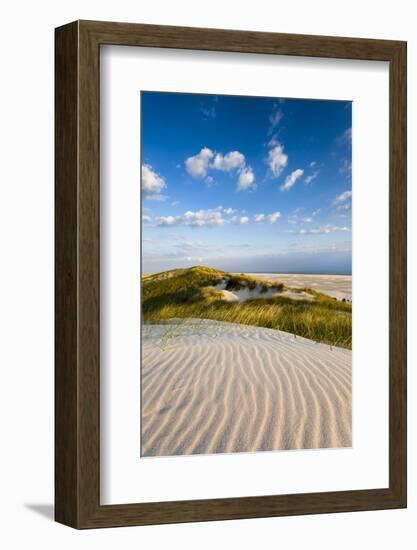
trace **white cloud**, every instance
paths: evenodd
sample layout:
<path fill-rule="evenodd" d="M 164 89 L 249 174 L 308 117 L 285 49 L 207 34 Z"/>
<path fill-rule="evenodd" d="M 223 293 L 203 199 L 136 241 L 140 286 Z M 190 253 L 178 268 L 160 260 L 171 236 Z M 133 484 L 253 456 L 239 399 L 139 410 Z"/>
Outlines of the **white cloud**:
<path fill-rule="evenodd" d="M 278 145 L 269 151 L 268 156 L 268 164 L 271 171 L 274 177 L 278 177 L 282 171 L 288 164 L 288 156 L 284 153 L 284 149 L 282 145 Z"/>
<path fill-rule="evenodd" d="M 293 187 L 297 180 L 299 178 L 303 175 L 304 171 L 303 169 L 297 169 L 291 173 L 286 179 L 284 184 L 280 187 L 281 191 L 287 191 Z"/>
<path fill-rule="evenodd" d="M 236 213 L 236 209 L 230 208 L 224 208 L 223 210 L 227 215 L 231 215 L 235 213 Z"/>
<path fill-rule="evenodd" d="M 344 227 L 329 224 L 322 226 L 308 229 L 302 228 L 298 230 L 288 230 L 283 232 L 290 234 L 303 235 L 307 235 L 328 234 L 338 232 L 350 232 L 351 228 L 344 226 Z"/>
<path fill-rule="evenodd" d="M 279 219 L 281 215 L 280 212 L 275 212 L 273 213 L 272 213 L 267 216 L 269 223 L 273 224 L 274 223 Z"/>
<path fill-rule="evenodd" d="M 321 211 L 320 207 L 319 209 L 313 211 L 311 215 L 312 216 L 301 217 L 296 213 L 291 215 L 287 218 L 287 222 L 290 224 L 296 225 L 300 223 L 308 224 L 313 222 L 314 221 L 314 217 L 321 212 Z M 299 211 L 299 209 L 296 210 Z"/>
<path fill-rule="evenodd" d="M 352 163 L 350 160 L 346 159 L 345 158 L 340 168 L 339 169 L 339 173 L 341 174 L 345 174 L 349 177 L 351 175 L 352 169 Z"/>
<path fill-rule="evenodd" d="M 269 133 L 273 132 L 273 130 L 277 127 L 279 123 L 282 119 L 284 115 L 284 114 L 282 110 L 275 107 L 269 118 L 269 122 L 270 124 L 269 129 Z"/>
<path fill-rule="evenodd" d="M 336 196 L 333 201 L 333 204 L 339 204 L 344 202 L 351 198 L 352 194 L 352 190 L 348 190 Z"/>
<path fill-rule="evenodd" d="M 197 155 L 189 157 L 185 161 L 185 166 L 187 171 L 192 177 L 197 178 L 203 178 L 207 176 L 207 172 L 210 160 L 213 158 L 214 154 L 212 150 L 204 146 Z"/>
<path fill-rule="evenodd" d="M 316 161 L 311 161 L 309 165 L 310 167 L 314 167 L 316 165 Z"/>
<path fill-rule="evenodd" d="M 237 187 L 237 191 L 247 190 L 248 188 L 256 189 L 255 176 L 251 167 L 246 167 L 241 170 L 239 175 Z"/>
<path fill-rule="evenodd" d="M 189 157 L 185 161 L 186 171 L 193 177 L 203 179 L 209 185 L 213 184 L 214 180 L 212 176 L 207 173 L 211 170 L 217 170 L 225 172 L 235 172 L 239 174 L 237 185 L 237 190 L 239 191 L 251 188 L 256 189 L 254 172 L 250 166 L 246 166 L 245 156 L 238 151 L 230 151 L 224 155 L 221 153 L 214 153 L 211 149 L 204 147 L 197 155 Z"/>
<path fill-rule="evenodd" d="M 274 212 L 270 214 L 267 214 L 269 215 L 263 213 L 257 214 L 254 217 L 254 221 L 257 223 L 263 223 L 261 222 L 267 221 L 272 224 L 277 222 L 276 221 L 281 217 L 281 212 Z"/>
<path fill-rule="evenodd" d="M 153 169 L 151 165 L 147 164 L 143 164 L 141 170 L 142 178 L 142 186 L 143 198 L 148 199 L 161 200 L 161 191 L 167 186 L 163 177 L 155 171 Z"/>
<path fill-rule="evenodd" d="M 337 143 L 341 145 L 346 144 L 350 145 L 352 140 L 352 129 L 353 128 L 349 127 L 337 138 L 336 139 Z"/>
<path fill-rule="evenodd" d="M 316 171 L 314 172 L 305 178 L 305 183 L 308 184 L 312 183 L 317 177 L 319 175 L 319 171 Z"/>
<path fill-rule="evenodd" d="M 215 119 L 216 117 L 216 110 L 214 106 L 202 106 L 200 110 L 202 114 L 203 120 Z"/>
<path fill-rule="evenodd" d="M 336 207 L 336 211 L 349 211 L 351 208 L 351 203 L 346 202 L 342 204 L 340 204 Z"/>
<path fill-rule="evenodd" d="M 229 172 L 234 170 L 241 169 L 245 166 L 245 156 L 238 151 L 232 151 L 223 156 L 220 152 L 216 154 L 212 163 L 211 166 L 214 169 Z"/>
<path fill-rule="evenodd" d="M 156 218 L 157 224 L 157 225 L 162 226 L 167 226 L 178 225 L 181 221 L 180 217 L 175 217 L 170 215 L 168 216 L 161 216 Z"/>
<path fill-rule="evenodd" d="M 162 216 L 155 218 L 158 226 L 163 227 L 179 225 L 194 227 L 212 227 L 221 226 L 227 223 L 219 209 L 206 209 L 208 210 L 188 211 L 179 216 L 174 216 L 170 215 L 166 216 Z"/>
<path fill-rule="evenodd" d="M 241 225 L 245 225 L 249 223 L 249 218 L 246 216 L 236 216 L 236 215 L 231 218 L 230 217 L 230 222 L 234 224 Z"/>
<path fill-rule="evenodd" d="M 221 226 L 225 224 L 226 220 L 224 219 L 220 210 L 218 209 L 209 209 L 207 210 L 191 211 L 187 211 L 183 216 L 183 224 L 193 227 L 202 227 L 206 226 L 211 227 Z"/>
<path fill-rule="evenodd" d="M 142 221 L 145 223 L 151 223 L 152 221 L 152 217 L 148 215 L 143 215 L 142 217 Z"/>
<path fill-rule="evenodd" d="M 277 134 L 273 134 L 267 144 L 268 148 L 271 148 L 277 145 L 280 145 L 280 143 L 278 139 Z"/>
<path fill-rule="evenodd" d="M 174 201 L 171 203 L 171 207 L 172 206 L 174 207 L 179 205 L 180 203 L 180 201 Z"/>

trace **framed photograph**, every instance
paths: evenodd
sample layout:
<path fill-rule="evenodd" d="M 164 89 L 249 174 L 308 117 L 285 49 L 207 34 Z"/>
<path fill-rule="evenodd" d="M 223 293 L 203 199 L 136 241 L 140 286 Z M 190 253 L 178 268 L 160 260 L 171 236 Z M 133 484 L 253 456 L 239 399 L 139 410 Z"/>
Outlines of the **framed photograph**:
<path fill-rule="evenodd" d="M 406 42 L 84 21 L 76 21 L 56 30 L 56 520 L 76 529 L 370 510 L 406 507 Z"/>

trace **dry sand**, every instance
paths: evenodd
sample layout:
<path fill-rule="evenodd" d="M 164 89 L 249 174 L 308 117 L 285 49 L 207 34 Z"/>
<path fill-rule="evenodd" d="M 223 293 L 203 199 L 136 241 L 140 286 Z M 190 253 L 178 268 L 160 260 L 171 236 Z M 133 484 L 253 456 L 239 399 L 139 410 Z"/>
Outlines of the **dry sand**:
<path fill-rule="evenodd" d="M 301 449 L 350 447 L 352 438 L 351 427 L 351 351 L 318 343 L 280 331 L 236 324 L 194 319 L 163 325 L 143 326 L 142 365 L 142 456 L 157 456 L 213 453 L 267 451 L 283 449 Z"/>
<path fill-rule="evenodd" d="M 352 275 L 322 275 L 310 274 L 306 275 L 300 274 L 280 274 L 258 273 L 247 273 L 245 274 L 259 279 L 271 282 L 281 282 L 291 287 L 302 288 L 307 287 L 326 294 L 340 300 L 344 299 L 352 302 Z"/>

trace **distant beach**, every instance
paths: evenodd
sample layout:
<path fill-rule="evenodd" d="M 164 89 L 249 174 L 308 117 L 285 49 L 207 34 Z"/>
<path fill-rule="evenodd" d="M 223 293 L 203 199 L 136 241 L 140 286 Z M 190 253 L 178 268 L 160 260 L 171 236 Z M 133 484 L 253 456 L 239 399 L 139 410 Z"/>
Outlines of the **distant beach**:
<path fill-rule="evenodd" d="M 306 274 L 289 274 L 279 273 L 275 274 L 269 273 L 246 273 L 247 275 L 273 282 L 280 281 L 289 286 L 300 287 L 309 287 L 341 300 L 345 299 L 350 302 L 352 301 L 352 275 Z"/>

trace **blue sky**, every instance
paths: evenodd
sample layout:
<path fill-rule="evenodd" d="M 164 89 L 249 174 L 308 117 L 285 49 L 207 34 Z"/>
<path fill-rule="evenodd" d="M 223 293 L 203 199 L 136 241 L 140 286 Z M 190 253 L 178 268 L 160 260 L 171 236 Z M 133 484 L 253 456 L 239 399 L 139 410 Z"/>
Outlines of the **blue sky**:
<path fill-rule="evenodd" d="M 206 265 L 229 271 L 351 274 L 351 102 L 337 101 L 147 92 L 141 92 L 141 111 L 142 259 L 143 272 L 156 272 L 174 268 Z"/>

